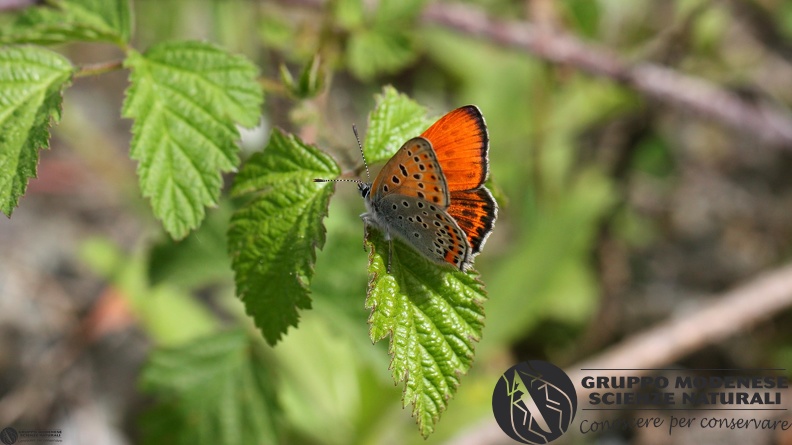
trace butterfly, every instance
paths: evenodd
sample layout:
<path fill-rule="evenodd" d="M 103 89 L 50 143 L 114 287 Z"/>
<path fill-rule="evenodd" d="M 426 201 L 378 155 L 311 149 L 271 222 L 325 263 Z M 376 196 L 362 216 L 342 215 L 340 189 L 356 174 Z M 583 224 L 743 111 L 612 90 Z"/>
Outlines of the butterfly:
<path fill-rule="evenodd" d="M 488 153 L 489 139 L 486 124 L 480 111 L 475 105 L 466 105 L 446 114 L 420 135 L 405 142 L 380 171 L 373 182 L 356 181 L 367 210 L 361 217 L 365 225 L 377 227 L 384 233 L 385 239 L 391 242 L 395 235 L 429 260 L 442 265 L 450 265 L 464 272 L 471 266 L 474 258 L 481 250 L 493 228 L 498 212 L 497 203 L 484 184 L 488 175 Z M 389 252 L 388 272 L 392 253 L 392 247 Z"/>

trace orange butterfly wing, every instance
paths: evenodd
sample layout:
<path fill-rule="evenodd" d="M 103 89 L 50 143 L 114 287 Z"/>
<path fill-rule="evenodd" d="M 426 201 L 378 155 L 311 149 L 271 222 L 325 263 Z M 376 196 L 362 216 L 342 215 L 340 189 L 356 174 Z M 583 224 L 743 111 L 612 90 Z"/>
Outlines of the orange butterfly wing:
<path fill-rule="evenodd" d="M 473 255 L 478 254 L 492 229 L 497 215 L 497 205 L 491 194 L 483 185 L 488 175 L 488 153 L 489 139 L 486 125 L 483 116 L 476 106 L 468 105 L 449 112 L 420 135 L 430 141 L 443 171 L 451 195 L 450 204 L 447 213 L 452 216 L 466 235 Z"/>
<path fill-rule="evenodd" d="M 482 186 L 488 175 L 488 150 L 489 140 L 485 122 L 481 113 L 476 106 L 468 105 L 452 111 L 441 118 L 424 132 L 421 136 L 430 141 L 440 164 L 450 192 L 475 189 Z"/>
<path fill-rule="evenodd" d="M 443 177 L 443 172 L 430 143 L 424 139 L 417 137 L 404 143 L 385 165 L 372 183 L 371 192 L 371 199 L 376 201 L 387 195 L 395 193 L 406 196 L 416 197 L 437 205 L 444 209 L 449 205 L 449 193 Z"/>

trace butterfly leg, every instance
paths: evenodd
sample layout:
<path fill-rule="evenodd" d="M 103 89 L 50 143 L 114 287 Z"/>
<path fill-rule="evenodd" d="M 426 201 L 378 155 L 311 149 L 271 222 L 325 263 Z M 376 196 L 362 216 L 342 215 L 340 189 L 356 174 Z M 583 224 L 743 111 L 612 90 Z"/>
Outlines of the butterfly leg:
<path fill-rule="evenodd" d="M 364 228 L 363 247 L 364 253 L 366 250 L 366 240 L 368 239 L 369 231 L 368 233 L 369 225 L 370 221 L 368 213 L 364 213 L 360 215 L 360 217 L 364 223 Z"/>
<path fill-rule="evenodd" d="M 389 242 L 388 261 L 386 268 L 388 274 L 392 273 L 391 272 L 392 255 L 393 247 L 393 241 L 390 232 L 387 227 L 381 227 L 381 229 L 384 229 L 385 240 Z M 376 224 L 376 220 L 372 220 L 371 214 L 365 213 L 360 215 L 360 216 L 364 223 L 364 244 L 363 242 L 364 251 L 366 251 L 366 246 L 365 242 L 368 238 L 368 230 L 370 224 Z M 379 225 L 376 226 L 380 227 Z"/>
<path fill-rule="evenodd" d="M 386 270 L 388 274 L 391 274 L 392 253 L 393 251 L 393 240 L 387 227 L 385 229 L 385 240 L 388 241 L 388 261 L 386 266 Z"/>
<path fill-rule="evenodd" d="M 386 269 L 388 274 L 391 274 L 392 252 L 393 252 L 393 240 L 389 237 L 388 236 L 389 247 L 387 268 Z"/>

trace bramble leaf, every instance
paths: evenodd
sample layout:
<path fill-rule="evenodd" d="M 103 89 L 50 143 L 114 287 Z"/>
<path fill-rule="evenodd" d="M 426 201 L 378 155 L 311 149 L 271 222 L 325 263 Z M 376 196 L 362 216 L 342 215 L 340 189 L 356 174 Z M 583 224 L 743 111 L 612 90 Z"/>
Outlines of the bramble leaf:
<path fill-rule="evenodd" d="M 259 121 L 262 92 L 255 79 L 257 69 L 243 56 L 235 56 L 207 43 L 195 42 L 167 42 L 153 47 L 143 54 L 131 50 L 124 65 L 132 70 L 122 116 L 134 119 L 132 130 L 131 157 L 139 161 L 138 172 L 143 195 L 150 198 L 153 210 L 171 236 L 179 240 L 200 224 L 205 215 L 204 206 L 216 205 L 222 183 L 221 173 L 234 170 L 238 164 L 238 131 L 234 123 L 253 128 Z"/>
<path fill-rule="evenodd" d="M 142 390 L 157 395 L 161 403 L 142 416 L 142 428 L 147 444 L 231 444 L 278 443 L 276 420 L 278 409 L 268 363 L 259 347 L 241 331 L 230 331 L 203 338 L 181 347 L 155 350 L 141 375 Z"/>
<path fill-rule="evenodd" d="M 367 161 L 372 164 L 388 160 L 401 146 L 406 141 L 421 134 L 431 123 L 427 117 L 425 108 L 390 86 L 383 88 L 383 93 L 377 96 L 375 109 L 369 116 L 368 128 L 364 145 L 364 151 Z"/>
<path fill-rule="evenodd" d="M 475 344 L 481 338 L 484 322 L 483 302 L 487 299 L 481 283 L 474 272 L 465 273 L 450 267 L 438 266 L 399 240 L 394 239 L 390 274 L 386 269 L 389 245 L 378 230 L 370 229 L 368 238 L 370 279 L 366 307 L 372 310 L 369 320 L 371 341 L 376 342 L 390 335 L 389 352 L 392 358 L 391 367 L 394 382 L 404 382 L 403 405 L 412 404 L 412 414 L 416 419 L 422 435 L 426 437 L 433 432 L 435 424 L 459 385 L 461 376 L 472 367 Z"/>
<path fill-rule="evenodd" d="M 49 147 L 49 127 L 51 123 L 56 123 L 60 120 L 62 93 L 70 81 L 74 69 L 68 60 L 56 53 L 42 48 L 30 47 L 0 47 L 0 211 L 10 216 L 19 199 L 25 192 L 29 179 L 36 176 L 36 169 L 38 158 L 38 149 Z"/>
<path fill-rule="evenodd" d="M 132 25 L 132 16 L 128 0 L 62 0 L 24 10 L 17 18 L 15 22 L 0 34 L 0 43 L 32 43 L 48 45 L 73 41 L 103 41 L 125 46 L 130 40 Z"/>
<path fill-rule="evenodd" d="M 296 326 L 299 317 L 298 309 L 310 309 L 309 287 L 316 257 L 315 249 L 324 247 L 325 231 L 322 221 L 327 214 L 327 207 L 334 188 L 333 183 L 313 183 L 314 178 L 333 179 L 341 173 L 334 160 L 314 147 L 304 143 L 296 137 L 275 129 L 264 152 L 252 155 L 235 179 L 232 194 L 236 196 L 251 196 L 250 200 L 233 214 L 228 234 L 229 250 L 235 275 L 237 294 L 268 342 L 274 345 L 290 326 Z"/>

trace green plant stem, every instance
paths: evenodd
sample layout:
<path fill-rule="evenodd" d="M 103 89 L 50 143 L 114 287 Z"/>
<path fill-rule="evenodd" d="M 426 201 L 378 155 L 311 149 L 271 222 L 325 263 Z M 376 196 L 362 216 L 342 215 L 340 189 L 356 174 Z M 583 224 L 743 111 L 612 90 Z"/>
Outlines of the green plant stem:
<path fill-rule="evenodd" d="M 123 65 L 123 60 L 117 60 L 115 61 L 105 62 L 94 64 L 81 66 L 74 75 L 75 78 L 99 75 L 104 73 L 113 71 L 121 69 Z"/>
<path fill-rule="evenodd" d="M 257 79 L 257 80 L 261 87 L 264 92 L 280 94 L 288 97 L 288 93 L 286 89 L 283 84 L 275 80 L 270 79 L 265 77 L 261 77 Z"/>

